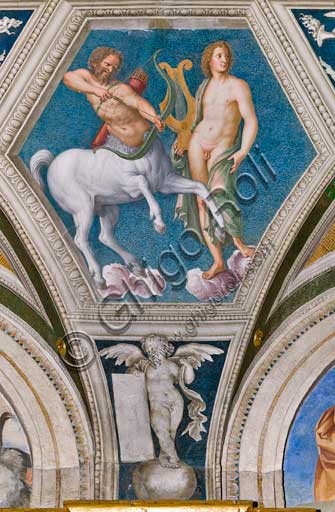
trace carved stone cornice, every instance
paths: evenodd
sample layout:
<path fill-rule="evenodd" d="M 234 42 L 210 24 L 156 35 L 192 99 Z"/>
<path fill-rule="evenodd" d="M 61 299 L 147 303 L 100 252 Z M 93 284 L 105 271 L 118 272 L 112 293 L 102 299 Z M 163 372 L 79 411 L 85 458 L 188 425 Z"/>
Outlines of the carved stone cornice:
<path fill-rule="evenodd" d="M 13 60 L 8 72 L 1 81 L 0 92 L 0 101 L 1 101 L 15 79 L 18 73 L 33 49 L 38 43 L 44 28 L 59 4 L 58 0 L 48 0 L 50 1 L 44 2 L 45 6 L 41 3 L 42 11 L 37 21 L 29 34 L 29 36 L 23 44 L 17 57 Z M 19 7 L 22 9 L 31 7 L 26 4 L 24 0 L 18 6 L 16 2 L 15 7 Z"/>
<path fill-rule="evenodd" d="M 15 273 L 13 276 L 18 280 L 17 284 L 11 277 L 10 274 L 5 272 L 6 271 L 1 272 L 0 282 L 3 284 L 28 303 L 32 307 L 33 307 L 49 326 L 51 326 L 51 324 L 44 307 L 27 273 L 13 249 L 4 235 L 0 231 L 0 249 L 7 257 Z"/>

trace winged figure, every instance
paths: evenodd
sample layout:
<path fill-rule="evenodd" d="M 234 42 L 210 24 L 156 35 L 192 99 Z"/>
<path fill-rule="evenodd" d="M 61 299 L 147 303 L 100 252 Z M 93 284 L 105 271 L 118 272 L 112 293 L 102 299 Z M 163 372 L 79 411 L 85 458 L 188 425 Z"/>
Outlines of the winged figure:
<path fill-rule="evenodd" d="M 320 57 L 319 58 L 320 62 L 322 66 L 325 70 L 328 75 L 334 80 L 335 80 L 335 71 L 332 67 L 332 66 L 327 63 Z"/>
<path fill-rule="evenodd" d="M 160 448 L 159 461 L 163 467 L 178 468 L 180 464 L 175 445 L 176 433 L 183 417 L 184 407 L 184 398 L 175 386 L 177 384 L 185 397 L 189 400 L 188 415 L 191 420 L 181 435 L 188 433 L 190 437 L 197 441 L 201 440 L 201 432 L 206 432 L 204 425 L 208 418 L 203 414 L 206 408 L 205 402 L 198 393 L 186 387 L 194 381 L 195 377 L 194 371 L 201 367 L 203 362 L 213 362 L 212 356 L 222 354 L 223 350 L 213 346 L 205 344 L 192 343 L 181 346 L 175 352 L 175 348 L 165 336 L 150 334 L 143 339 L 141 344 L 142 350 L 136 345 L 121 343 L 100 351 L 101 357 L 114 358 L 117 365 L 125 364 L 128 368 L 127 373 L 141 373 L 145 374 L 145 379 L 149 402 L 151 426 L 158 439 Z"/>
<path fill-rule="evenodd" d="M 14 18 L 10 18 L 6 16 L 4 16 L 4 17 L 0 19 L 0 33 L 5 33 L 8 35 L 14 35 L 16 31 L 10 31 L 10 28 L 18 28 L 23 22 Z"/>
<path fill-rule="evenodd" d="M 325 31 L 325 25 L 321 24 L 320 20 L 315 18 L 310 15 L 305 14 L 301 14 L 300 18 L 302 22 L 303 26 L 305 26 L 312 37 L 317 43 L 319 47 L 322 47 L 324 40 L 335 39 L 335 28 L 331 32 Z M 326 16 L 331 17 L 329 12 Z"/>

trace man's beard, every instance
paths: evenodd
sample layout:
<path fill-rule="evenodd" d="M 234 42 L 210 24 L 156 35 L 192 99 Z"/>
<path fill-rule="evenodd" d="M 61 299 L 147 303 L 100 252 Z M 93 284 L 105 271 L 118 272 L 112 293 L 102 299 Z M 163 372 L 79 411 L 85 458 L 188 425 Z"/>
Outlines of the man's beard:
<path fill-rule="evenodd" d="M 114 71 L 109 72 L 105 72 L 107 71 L 103 69 L 95 69 L 94 74 L 94 76 L 100 84 L 105 85 L 107 85 L 111 83 L 113 79 L 114 75 Z"/>

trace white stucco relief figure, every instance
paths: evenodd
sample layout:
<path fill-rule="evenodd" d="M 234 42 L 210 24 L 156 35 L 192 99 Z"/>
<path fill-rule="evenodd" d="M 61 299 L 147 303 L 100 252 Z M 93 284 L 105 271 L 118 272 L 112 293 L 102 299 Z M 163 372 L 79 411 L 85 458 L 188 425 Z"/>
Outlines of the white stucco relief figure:
<path fill-rule="evenodd" d="M 159 457 L 148 459 L 138 465 L 133 472 L 133 485 L 136 496 L 140 499 L 190 499 L 194 494 L 197 484 L 197 479 L 193 468 L 181 460 L 176 450 L 176 435 L 184 414 L 184 396 L 188 399 L 188 414 L 190 421 L 181 435 L 188 433 L 190 437 L 196 441 L 201 441 L 201 432 L 206 432 L 204 424 L 208 418 L 203 414 L 207 405 L 200 395 L 186 386 L 192 383 L 195 378 L 194 370 L 199 368 L 204 361 L 213 362 L 212 356 L 222 354 L 223 350 L 210 345 L 193 343 L 181 346 L 176 350 L 166 337 L 154 333 L 145 337 L 142 341 L 142 350 L 134 345 L 121 343 L 100 351 L 101 356 L 116 359 L 116 365 L 124 364 L 129 367 L 128 372 L 128 378 L 143 376 L 149 404 L 149 419 L 151 427 L 156 435 L 159 445 Z M 129 404 L 128 395 L 132 393 L 132 386 L 128 386 L 128 393 L 123 393 L 123 400 Z M 182 393 L 176 388 L 177 384 Z M 137 432 L 140 437 L 142 432 Z M 141 457 L 139 461 L 145 459 Z"/>
<path fill-rule="evenodd" d="M 9 18 L 5 15 L 4 17 L 0 19 L 0 34 L 4 33 L 8 35 L 14 35 L 16 31 L 10 31 L 11 28 L 18 28 L 23 22 L 20 20 L 13 18 Z"/>
<path fill-rule="evenodd" d="M 324 41 L 331 39 L 335 39 L 335 27 L 331 32 L 325 31 L 325 25 L 321 23 L 321 21 L 315 18 L 310 15 L 305 14 L 301 14 L 300 19 L 302 20 L 302 24 L 307 28 L 312 37 L 317 43 L 319 47 L 322 47 Z M 335 12 L 330 12 L 324 15 L 328 17 L 335 17 Z"/>
<path fill-rule="evenodd" d="M 4 16 L 4 17 L 0 19 L 0 34 L 5 34 L 9 36 L 11 35 L 15 35 L 15 29 L 14 31 L 10 31 L 11 28 L 17 29 L 23 22 L 20 20 L 14 18 L 10 18 L 6 16 Z M 7 53 L 5 49 L 1 51 L 0 52 L 0 67 L 4 61 L 7 55 Z"/>
<path fill-rule="evenodd" d="M 121 343 L 100 351 L 101 356 L 116 359 L 116 365 L 126 364 L 129 368 L 127 372 L 133 374 L 140 373 L 144 374 L 149 403 L 151 426 L 158 439 L 160 448 L 159 463 L 162 467 L 171 468 L 180 468 L 180 460 L 176 451 L 175 440 L 178 428 L 183 418 L 184 406 L 184 398 L 174 385 L 178 384 L 185 397 L 189 400 L 188 415 L 191 420 L 181 435 L 188 433 L 190 437 L 196 441 L 201 440 L 201 433 L 206 431 L 204 424 L 208 419 L 203 413 L 206 408 L 205 402 L 198 393 L 186 387 L 194 381 L 195 377 L 194 370 L 200 368 L 201 364 L 206 361 L 213 362 L 212 356 L 222 354 L 223 350 L 219 348 L 204 344 L 191 343 L 180 347 L 175 351 L 174 346 L 163 336 L 153 334 L 144 338 L 142 342 L 142 350 L 134 345 Z"/>
<path fill-rule="evenodd" d="M 320 62 L 322 66 L 325 70 L 328 75 L 334 80 L 335 80 L 335 71 L 332 66 L 328 64 L 320 57 L 319 58 Z"/>

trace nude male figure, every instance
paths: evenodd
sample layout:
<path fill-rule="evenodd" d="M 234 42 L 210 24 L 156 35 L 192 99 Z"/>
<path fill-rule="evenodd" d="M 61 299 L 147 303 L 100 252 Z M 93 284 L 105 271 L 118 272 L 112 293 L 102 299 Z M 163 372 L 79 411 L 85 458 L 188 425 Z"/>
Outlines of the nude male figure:
<path fill-rule="evenodd" d="M 231 164 L 230 174 L 236 173 L 239 166 L 248 153 L 254 142 L 258 131 L 258 124 L 249 87 L 245 81 L 234 76 L 229 73 L 233 58 L 231 48 L 223 40 L 210 44 L 204 51 L 202 58 L 202 68 L 209 80 L 202 98 L 202 119 L 196 127 L 191 137 L 188 150 L 189 165 L 192 178 L 208 185 L 209 171 L 220 155 L 233 146 L 236 141 L 242 119 L 244 123 L 240 148 L 230 156 Z M 203 273 L 203 278 L 210 279 L 225 268 L 222 253 L 222 244 L 213 242 L 205 228 L 207 216 L 207 209 L 202 199 L 197 197 L 199 212 L 199 218 L 204 238 L 215 262 L 208 271 Z M 240 237 L 232 235 L 233 241 L 244 257 L 252 256 L 254 249 L 246 245 Z M 175 153 L 180 154 L 177 147 Z"/>
<path fill-rule="evenodd" d="M 90 69 L 79 69 L 67 72 L 64 76 L 64 82 L 66 86 L 75 91 L 85 93 L 88 100 L 97 114 L 106 124 L 109 133 L 130 148 L 140 147 L 144 141 L 145 135 L 151 127 L 149 121 L 155 124 L 159 131 L 163 130 L 164 126 L 152 105 L 138 94 L 127 84 L 115 80 L 116 75 L 122 65 L 123 57 L 121 52 L 109 47 L 98 47 L 91 54 L 88 64 Z"/>

